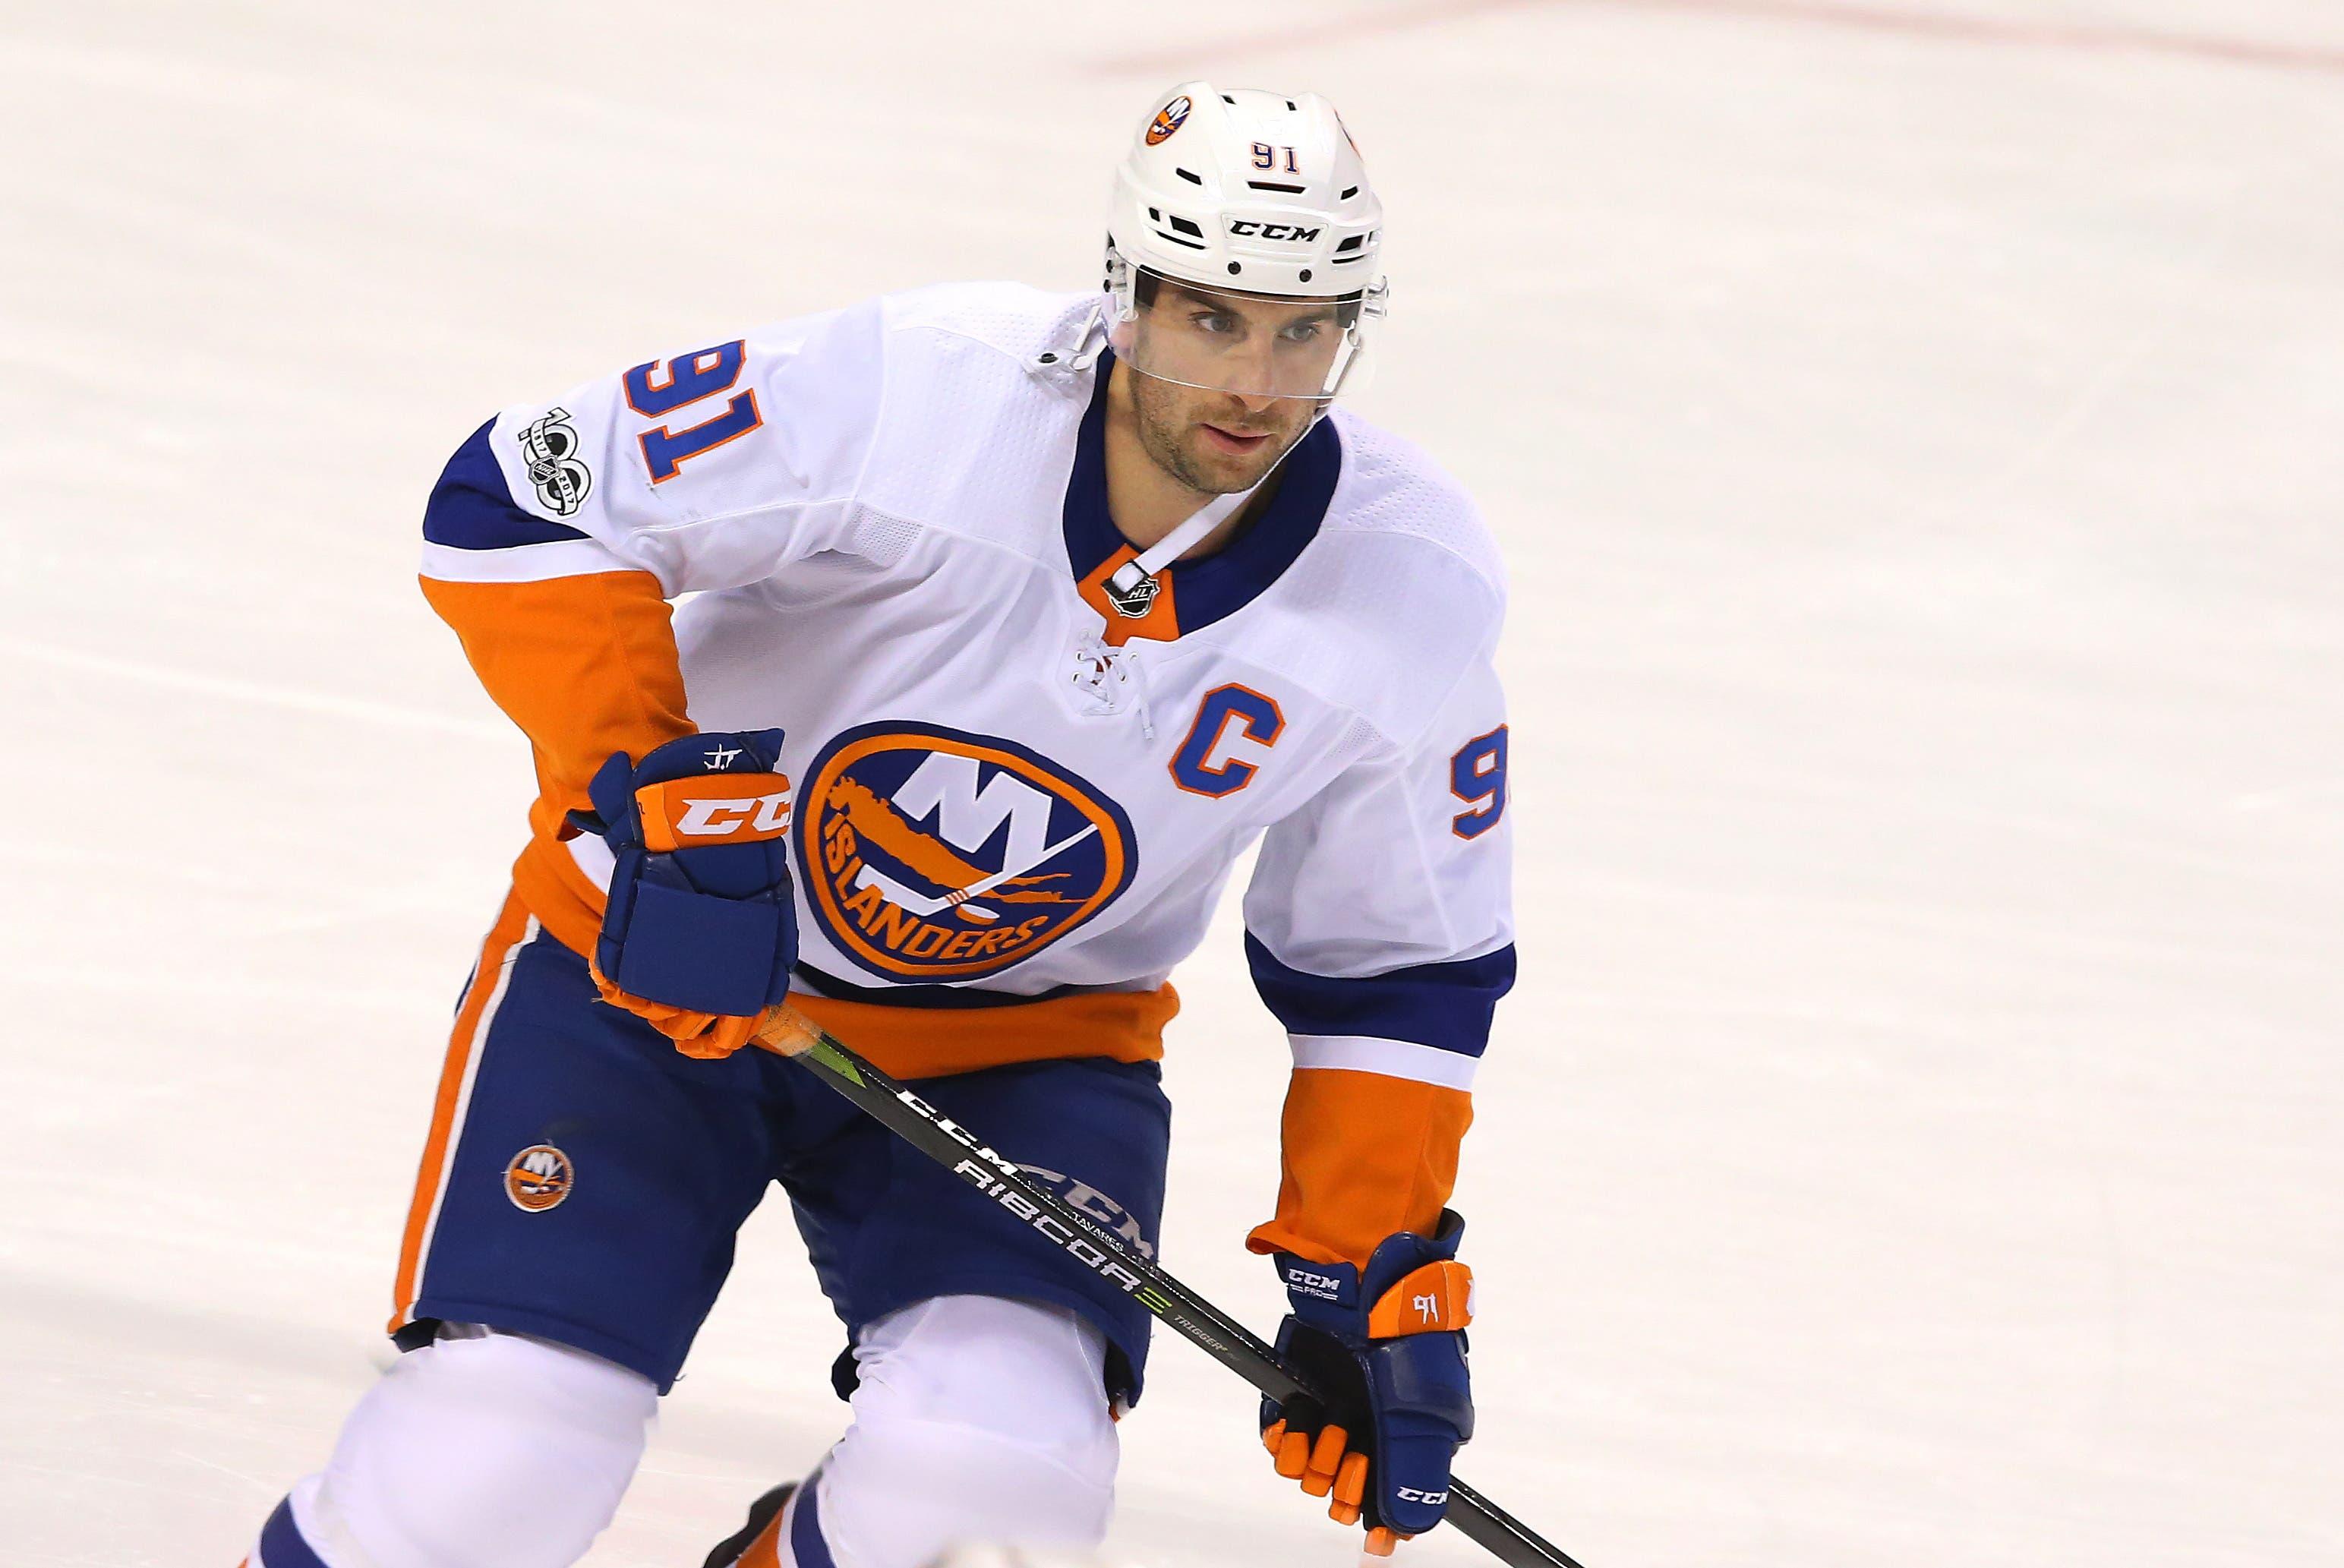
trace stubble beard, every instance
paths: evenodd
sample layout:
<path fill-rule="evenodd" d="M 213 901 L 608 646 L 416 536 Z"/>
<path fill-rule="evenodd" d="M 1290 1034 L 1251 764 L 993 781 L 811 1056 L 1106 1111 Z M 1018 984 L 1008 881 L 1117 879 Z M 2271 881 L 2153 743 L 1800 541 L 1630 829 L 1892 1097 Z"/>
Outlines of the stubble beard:
<path fill-rule="evenodd" d="M 1202 462 L 1187 442 L 1202 438 L 1195 434 L 1198 421 L 1190 418 L 1183 408 L 1179 389 L 1143 375 L 1135 377 L 1132 395 L 1137 431 L 1144 450 L 1161 470 L 1189 490 L 1207 496 L 1239 493 L 1259 483 L 1293 444 L 1281 431 L 1266 457 L 1243 460 L 1243 467 Z"/>

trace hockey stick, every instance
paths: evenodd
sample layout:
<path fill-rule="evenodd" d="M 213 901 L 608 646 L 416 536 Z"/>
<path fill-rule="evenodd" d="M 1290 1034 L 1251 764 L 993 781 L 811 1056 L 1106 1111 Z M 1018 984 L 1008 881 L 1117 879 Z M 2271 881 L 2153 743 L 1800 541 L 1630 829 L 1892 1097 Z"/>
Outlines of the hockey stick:
<path fill-rule="evenodd" d="M 926 897 L 905 887 L 865 863 L 859 875 L 857 887 L 877 885 L 888 899 L 917 916 L 931 916 L 947 909 L 965 905 L 970 913 L 987 920 L 998 918 L 997 913 L 968 902 L 1003 883 L 1023 876 L 1098 832 L 1096 824 L 1090 824 L 1056 844 L 1048 845 L 1023 865 L 1014 865 L 941 897 Z"/>
<path fill-rule="evenodd" d="M 1129 1294 L 1160 1320 L 1214 1357 L 1275 1401 L 1310 1392 L 1278 1360 L 1272 1348 L 1049 1189 L 1036 1183 L 1015 1164 L 786 1004 L 768 1010 L 754 1037 L 758 1046 L 797 1062 L 867 1114 L 1057 1246 L 1078 1263 Z M 1510 1568 L 1581 1568 L 1581 1564 L 1459 1480 L 1452 1481 L 1447 1522 Z"/>

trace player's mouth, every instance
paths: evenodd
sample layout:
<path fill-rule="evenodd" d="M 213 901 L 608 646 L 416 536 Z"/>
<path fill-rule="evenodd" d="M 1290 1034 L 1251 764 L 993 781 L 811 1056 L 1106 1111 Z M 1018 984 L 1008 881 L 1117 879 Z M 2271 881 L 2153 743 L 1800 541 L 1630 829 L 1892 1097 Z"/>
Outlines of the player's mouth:
<path fill-rule="evenodd" d="M 1208 422 L 1201 425 L 1208 444 L 1222 452 L 1234 456 L 1255 454 L 1273 439 L 1274 432 L 1249 433 L 1231 430 Z"/>

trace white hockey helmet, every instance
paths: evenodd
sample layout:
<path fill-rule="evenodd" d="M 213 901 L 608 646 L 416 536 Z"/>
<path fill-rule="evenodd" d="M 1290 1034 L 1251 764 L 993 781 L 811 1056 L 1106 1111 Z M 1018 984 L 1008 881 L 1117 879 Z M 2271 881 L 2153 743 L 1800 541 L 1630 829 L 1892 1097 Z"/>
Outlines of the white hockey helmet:
<path fill-rule="evenodd" d="M 1107 248 L 1110 343 L 1134 369 L 1167 380 L 1248 395 L 1331 398 L 1359 362 L 1370 323 L 1383 316 L 1388 292 L 1379 267 L 1382 213 L 1358 149 L 1330 102 L 1317 95 L 1221 89 L 1193 80 L 1157 99 L 1116 173 Z M 1176 319 L 1154 309 L 1167 282 L 1193 308 Z"/>

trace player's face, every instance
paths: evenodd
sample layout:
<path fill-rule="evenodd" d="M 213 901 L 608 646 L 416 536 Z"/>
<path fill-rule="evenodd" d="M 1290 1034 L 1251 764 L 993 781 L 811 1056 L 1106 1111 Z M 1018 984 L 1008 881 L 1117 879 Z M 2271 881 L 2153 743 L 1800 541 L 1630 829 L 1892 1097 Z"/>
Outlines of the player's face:
<path fill-rule="evenodd" d="M 1256 486 L 1308 428 L 1315 400 L 1248 397 L 1192 388 L 1137 372 L 1132 378 L 1133 400 L 1141 442 L 1156 464 L 1188 489 L 1206 494 L 1235 493 Z"/>
<path fill-rule="evenodd" d="M 1258 483 L 1308 430 L 1320 398 L 1262 395 L 1185 384 L 1187 379 L 1231 380 L 1248 386 L 1278 385 L 1293 369 L 1294 384 L 1317 386 L 1325 380 L 1324 364 L 1299 369 L 1299 360 L 1330 359 L 1339 330 L 1334 304 L 1193 292 L 1167 280 L 1142 313 L 1147 361 L 1184 379 L 1140 371 L 1132 377 L 1134 401 L 1142 444 L 1157 465 L 1192 491 L 1213 494 L 1238 492 Z"/>

